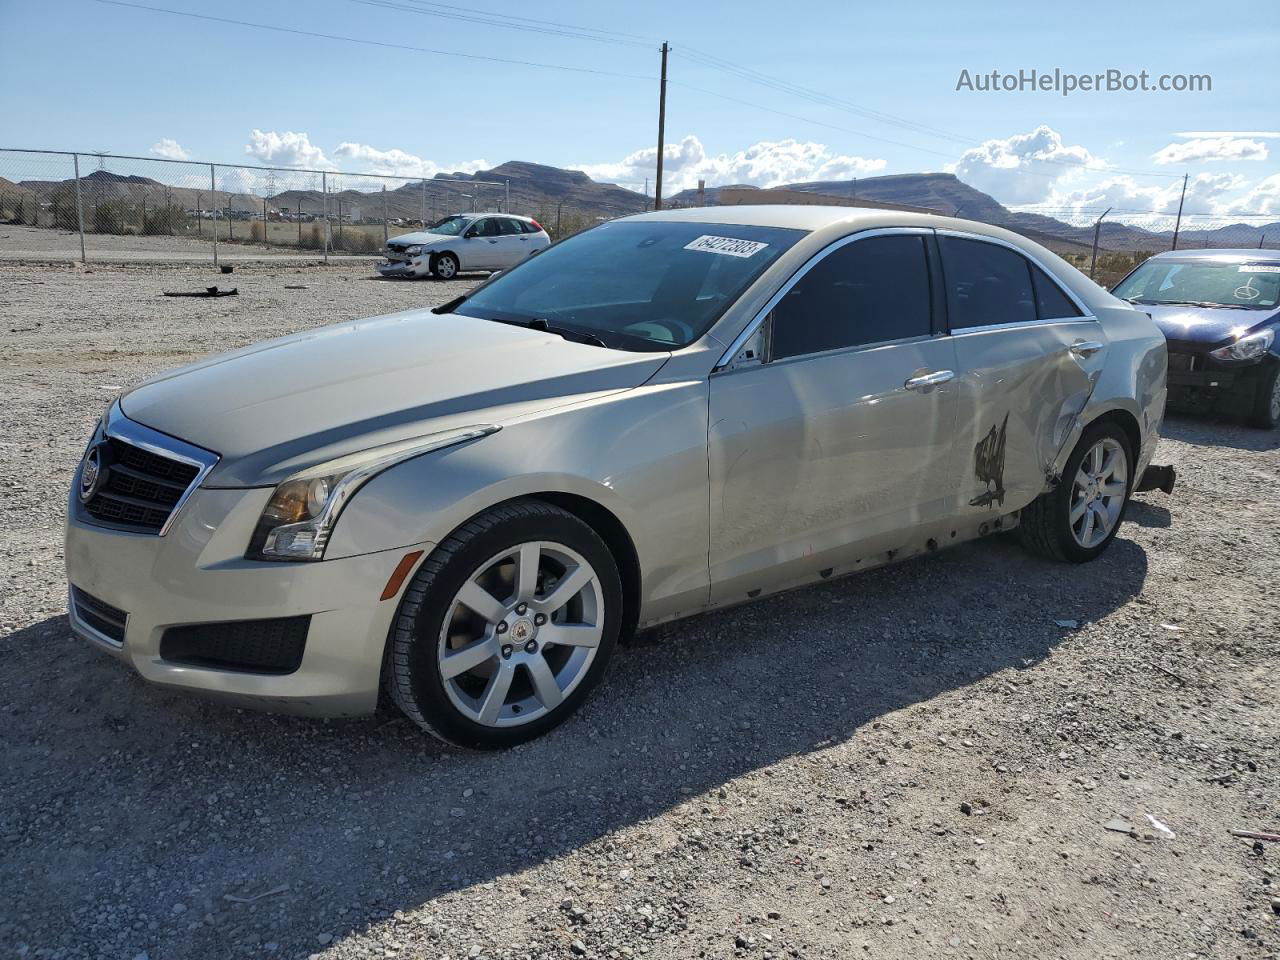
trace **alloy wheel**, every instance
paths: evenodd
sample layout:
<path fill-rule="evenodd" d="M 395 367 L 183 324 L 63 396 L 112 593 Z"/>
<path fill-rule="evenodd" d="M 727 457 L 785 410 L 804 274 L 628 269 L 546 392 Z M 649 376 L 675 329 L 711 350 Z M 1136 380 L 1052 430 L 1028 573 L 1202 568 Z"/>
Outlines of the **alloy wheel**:
<path fill-rule="evenodd" d="M 528 723 L 556 709 L 586 676 L 602 640 L 604 620 L 603 591 L 598 574 L 582 556 L 563 544 L 539 541 L 522 543 L 491 558 L 471 574 L 453 598 L 441 628 L 437 652 L 439 670 L 447 695 L 455 707 L 471 720 L 487 727 L 510 727 Z"/>
<path fill-rule="evenodd" d="M 1129 472 L 1125 450 L 1118 441 L 1110 437 L 1103 437 L 1089 449 L 1081 461 L 1073 482 L 1069 518 L 1072 534 L 1077 544 L 1091 550 L 1107 539 L 1117 523 L 1123 509 L 1127 493 Z"/>

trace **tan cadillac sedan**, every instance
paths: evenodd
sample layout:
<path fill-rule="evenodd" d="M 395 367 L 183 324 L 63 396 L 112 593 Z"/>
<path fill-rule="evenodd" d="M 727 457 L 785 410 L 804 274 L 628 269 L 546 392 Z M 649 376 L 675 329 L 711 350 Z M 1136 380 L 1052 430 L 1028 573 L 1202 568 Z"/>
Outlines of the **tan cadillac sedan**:
<path fill-rule="evenodd" d="M 103 416 L 72 482 L 65 540 L 73 629 L 154 682 L 277 709 L 337 716 L 373 711 L 382 691 L 424 729 L 456 744 L 500 748 L 541 734 L 570 716 L 599 681 L 622 635 L 635 629 L 1014 529 L 1035 552 L 1072 563 L 1095 559 L 1116 535 L 1131 491 L 1173 484 L 1171 470 L 1150 466 L 1166 401 L 1166 341 L 1148 316 L 1105 292 L 1045 248 L 1004 230 L 951 218 L 866 209 L 766 206 L 667 211 L 620 219 L 568 238 L 444 306 L 307 331 L 168 372 L 122 395 Z"/>

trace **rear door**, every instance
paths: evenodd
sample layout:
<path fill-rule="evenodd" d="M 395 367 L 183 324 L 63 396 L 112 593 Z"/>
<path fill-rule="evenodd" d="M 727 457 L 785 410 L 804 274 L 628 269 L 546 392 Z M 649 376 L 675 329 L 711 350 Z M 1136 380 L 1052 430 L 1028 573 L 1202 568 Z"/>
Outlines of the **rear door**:
<path fill-rule="evenodd" d="M 990 238 L 939 230 L 938 241 L 942 261 L 949 327 L 956 348 L 958 426 L 954 477 L 961 495 L 962 514 L 1014 511 L 1026 505 L 1042 492 L 1058 455 L 1088 399 L 1106 358 L 1107 342 L 1102 326 L 1051 273 L 1012 245 Z"/>
<path fill-rule="evenodd" d="M 709 459 L 712 507 L 710 557 L 713 601 L 730 600 L 813 576 L 817 572 L 905 545 L 931 523 L 946 519 L 955 509 L 952 477 L 948 474 L 955 428 L 954 347 L 940 329 L 940 286 L 931 276 L 930 230 L 904 229 L 861 233 L 827 248 L 774 296 L 759 334 L 710 379 Z"/>
<path fill-rule="evenodd" d="M 500 228 L 499 246 L 504 268 L 513 266 L 521 261 L 534 249 L 530 242 L 530 238 L 524 231 L 522 222 L 512 217 L 498 217 Z"/>

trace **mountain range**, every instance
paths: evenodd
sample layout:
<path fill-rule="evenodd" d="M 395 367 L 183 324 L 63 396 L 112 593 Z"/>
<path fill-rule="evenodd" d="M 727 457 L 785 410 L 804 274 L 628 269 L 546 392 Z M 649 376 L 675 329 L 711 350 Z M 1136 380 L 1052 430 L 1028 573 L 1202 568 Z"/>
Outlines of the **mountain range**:
<path fill-rule="evenodd" d="M 594 181 L 583 172 L 523 161 L 513 161 L 473 173 L 440 174 L 425 181 L 415 180 L 382 192 L 371 179 L 330 174 L 329 214 L 358 207 L 362 218 L 382 218 L 416 219 L 472 209 L 497 209 L 505 200 L 509 183 L 511 210 L 541 217 L 554 217 L 560 209 L 578 218 L 601 219 L 641 212 L 652 207 L 650 198 L 615 184 Z M 898 174 L 853 180 L 799 182 L 782 186 L 787 189 L 874 202 L 881 201 L 910 205 L 1002 226 L 1017 231 L 1061 253 L 1088 252 L 1093 242 L 1093 225 L 1074 225 L 1043 215 L 1011 210 L 989 195 L 947 173 Z M 81 178 L 82 195 L 90 201 L 106 196 L 208 209 L 215 205 L 205 187 L 167 185 L 150 178 L 97 170 Z M 1183 229 L 1179 246 L 1256 246 L 1265 236 L 1280 244 L 1280 221 L 1258 225 L 1239 223 L 1208 229 Z M 261 211 L 265 199 L 270 208 L 319 214 L 323 198 L 319 190 L 287 190 L 265 197 L 244 193 L 218 193 L 218 207 L 247 212 Z M 1168 249 L 1172 231 L 1153 231 L 1115 221 L 1104 221 L 1099 237 L 1102 249 L 1121 251 Z M 25 180 L 15 184 L 0 179 L 0 193 L 19 191 L 47 203 L 53 195 L 72 186 L 74 181 Z M 698 190 L 683 190 L 668 198 L 669 206 L 693 206 L 699 202 Z M 708 187 L 702 194 L 702 203 L 718 204 L 721 187 Z M 344 180 L 354 180 L 362 189 L 341 189 Z"/>

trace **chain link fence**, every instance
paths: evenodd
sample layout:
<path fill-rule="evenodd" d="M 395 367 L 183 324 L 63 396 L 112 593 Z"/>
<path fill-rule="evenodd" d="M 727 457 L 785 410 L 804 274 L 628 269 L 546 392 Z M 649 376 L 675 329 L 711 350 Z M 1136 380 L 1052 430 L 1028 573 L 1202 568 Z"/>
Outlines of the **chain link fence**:
<path fill-rule="evenodd" d="M 1104 286 L 1111 286 L 1137 265 L 1153 255 L 1173 250 L 1218 249 L 1280 249 L 1280 213 L 1206 214 L 1202 213 L 1154 214 L 1134 210 L 1096 209 L 1038 209 L 1015 212 L 1010 221 L 1002 224 L 1054 250 Z"/>
<path fill-rule="evenodd" d="M 217 260 L 224 256 L 289 255 L 328 260 L 331 256 L 375 254 L 396 234 L 418 230 L 444 216 L 467 211 L 508 211 L 511 191 L 508 182 L 398 176 L 167 160 L 96 153 L 67 153 L 0 149 L 0 222 L 46 230 L 23 232 L 19 252 L 34 258 L 135 259 Z"/>

